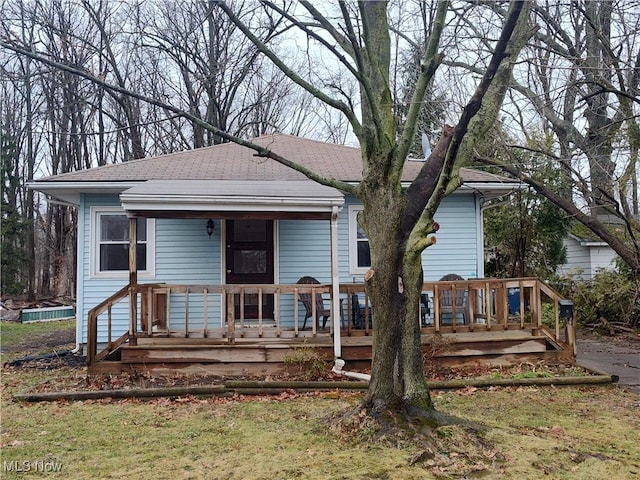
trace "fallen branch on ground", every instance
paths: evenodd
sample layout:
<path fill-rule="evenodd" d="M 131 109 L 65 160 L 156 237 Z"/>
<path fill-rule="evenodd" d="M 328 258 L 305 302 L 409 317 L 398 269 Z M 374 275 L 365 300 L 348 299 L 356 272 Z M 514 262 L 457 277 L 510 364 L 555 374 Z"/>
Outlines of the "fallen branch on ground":
<path fill-rule="evenodd" d="M 248 395 L 277 395 L 290 390 L 301 392 L 347 390 L 366 390 L 369 382 L 316 382 L 278 381 L 274 382 L 264 381 L 228 381 L 221 384 L 205 386 L 191 386 L 144 388 L 113 390 L 29 393 L 15 394 L 14 398 L 19 401 L 30 402 L 53 401 L 65 400 L 71 401 L 94 400 L 108 398 L 120 399 L 132 398 L 177 397 L 186 395 L 207 396 L 230 396 L 235 394 Z M 485 388 L 495 386 L 529 386 L 594 385 L 611 383 L 617 380 L 610 375 L 593 375 L 589 376 L 529 378 L 499 379 L 462 379 L 428 382 L 429 387 L 433 390 L 457 389 L 469 387 Z"/>

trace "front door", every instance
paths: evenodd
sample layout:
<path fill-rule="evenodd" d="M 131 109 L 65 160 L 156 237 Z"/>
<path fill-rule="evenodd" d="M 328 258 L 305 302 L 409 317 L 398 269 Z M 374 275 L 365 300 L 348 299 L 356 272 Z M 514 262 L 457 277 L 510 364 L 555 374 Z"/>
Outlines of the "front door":
<path fill-rule="evenodd" d="M 226 283 L 231 284 L 274 284 L 274 251 L 273 220 L 226 220 Z M 257 294 L 244 294 L 244 319 L 258 318 L 259 299 Z M 263 295 L 262 302 L 262 313 L 264 319 L 273 319 L 273 295 Z M 235 318 L 240 318 L 240 296 L 236 295 L 234 300 L 235 308 Z"/>

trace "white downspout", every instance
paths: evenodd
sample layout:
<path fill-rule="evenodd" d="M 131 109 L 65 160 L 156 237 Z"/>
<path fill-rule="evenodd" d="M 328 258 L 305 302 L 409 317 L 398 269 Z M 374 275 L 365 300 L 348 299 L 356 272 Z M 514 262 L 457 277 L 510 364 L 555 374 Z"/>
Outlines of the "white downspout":
<path fill-rule="evenodd" d="M 370 375 L 354 372 L 343 371 L 342 369 L 345 365 L 345 361 L 341 359 L 341 316 L 339 284 L 338 245 L 338 227 L 337 220 L 340 209 L 335 205 L 332 210 L 330 231 L 332 288 L 332 309 L 333 331 L 334 335 L 333 339 L 335 364 L 331 371 L 337 374 L 356 379 L 366 381 L 370 381 Z"/>
<path fill-rule="evenodd" d="M 337 221 L 340 208 L 337 206 L 333 206 L 332 211 L 330 225 L 330 238 L 331 260 L 332 290 L 332 312 L 331 316 L 333 323 L 333 334 L 334 358 L 339 359 L 341 356 L 341 322 L 339 282 L 338 249 L 338 226 Z"/>
<path fill-rule="evenodd" d="M 332 372 L 341 375 L 351 378 L 369 382 L 371 378 L 370 374 L 365 374 L 356 372 L 344 371 L 341 369 L 345 366 L 345 361 L 339 358 L 336 358 L 334 367 L 332 368 Z"/>
<path fill-rule="evenodd" d="M 476 230 L 478 233 L 478 238 L 476 242 L 477 253 L 476 278 L 484 278 L 484 265 L 485 261 L 484 242 L 484 210 L 482 204 L 482 198 L 475 194 L 474 195 L 474 202 L 477 213 L 476 218 L 477 225 Z"/>
<path fill-rule="evenodd" d="M 87 239 L 85 233 L 86 217 L 88 208 L 89 214 L 89 224 L 90 228 L 89 237 L 89 242 L 92 237 L 94 226 L 92 225 L 93 213 L 92 209 L 86 206 L 84 198 L 84 193 L 81 196 L 81 204 L 82 208 L 78 208 L 77 223 L 76 270 L 76 315 L 75 338 L 76 345 L 71 353 L 76 354 L 82 351 L 84 324 L 85 319 L 84 314 L 84 282 L 83 271 L 85 263 L 84 249 L 83 247 Z M 91 259 L 89 259 L 89 266 L 91 263 Z M 88 319 L 87 321 L 87 329 L 88 327 Z"/>

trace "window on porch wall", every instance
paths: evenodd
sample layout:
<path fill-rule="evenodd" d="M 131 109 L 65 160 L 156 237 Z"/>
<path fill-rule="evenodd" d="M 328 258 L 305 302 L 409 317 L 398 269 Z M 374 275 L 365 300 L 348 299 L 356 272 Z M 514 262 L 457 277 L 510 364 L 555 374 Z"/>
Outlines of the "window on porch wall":
<path fill-rule="evenodd" d="M 129 267 L 129 219 L 121 210 L 107 209 L 95 209 L 92 218 L 92 231 L 93 239 L 92 243 L 94 254 L 92 258 L 92 271 L 95 276 L 114 277 L 125 277 Z M 153 272 L 153 243 L 154 221 L 150 219 L 137 219 L 137 269 L 139 274 L 150 276 Z"/>
<path fill-rule="evenodd" d="M 357 216 L 364 209 L 361 207 L 349 206 L 349 251 L 350 273 L 354 275 L 361 274 L 365 274 L 371 266 L 371 260 L 369 240 L 366 233 L 358 223 Z"/>

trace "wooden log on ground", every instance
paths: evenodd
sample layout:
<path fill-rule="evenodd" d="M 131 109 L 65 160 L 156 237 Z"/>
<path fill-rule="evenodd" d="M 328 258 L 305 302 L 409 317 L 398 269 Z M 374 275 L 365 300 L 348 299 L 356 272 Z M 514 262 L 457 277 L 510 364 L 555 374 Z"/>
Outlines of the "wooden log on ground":
<path fill-rule="evenodd" d="M 143 388 L 119 390 L 29 393 L 15 394 L 14 399 L 26 402 L 59 401 L 60 400 L 73 401 L 96 400 L 108 398 L 118 399 L 135 398 L 173 397 L 189 395 L 202 396 L 229 396 L 234 394 L 253 395 L 277 395 L 290 390 L 301 392 L 307 392 L 333 390 L 364 390 L 369 387 L 367 382 L 305 382 L 229 381 L 222 385 Z M 436 390 L 465 388 L 470 387 L 485 388 L 494 386 L 597 385 L 612 383 L 612 375 L 594 375 L 592 376 L 494 379 L 465 379 L 427 382 L 430 388 Z"/>
<path fill-rule="evenodd" d="M 614 381 L 612 375 L 584 375 L 586 376 L 563 377 L 518 378 L 488 379 L 458 379 L 442 381 L 431 381 L 427 383 L 431 389 L 454 389 L 470 387 L 476 387 L 480 388 L 498 386 L 545 386 L 554 385 L 559 386 L 566 385 L 592 385 L 612 383 Z"/>
<path fill-rule="evenodd" d="M 364 389 L 368 388 L 368 382 L 348 381 L 259 381 L 229 380 L 224 382 L 225 387 L 235 390 L 240 389 L 256 389 L 269 388 L 292 389 L 296 390 L 302 388 L 311 388 L 316 390 L 329 389 Z"/>
<path fill-rule="evenodd" d="M 14 398 L 21 401 L 30 402 L 53 401 L 63 400 L 72 401 L 97 400 L 108 398 L 120 399 L 133 398 L 172 397 L 191 395 L 207 395 L 224 394 L 228 390 L 222 385 L 212 385 L 208 386 L 192 386 L 170 387 L 142 388 L 107 390 L 85 391 L 48 392 L 15 394 Z"/>

